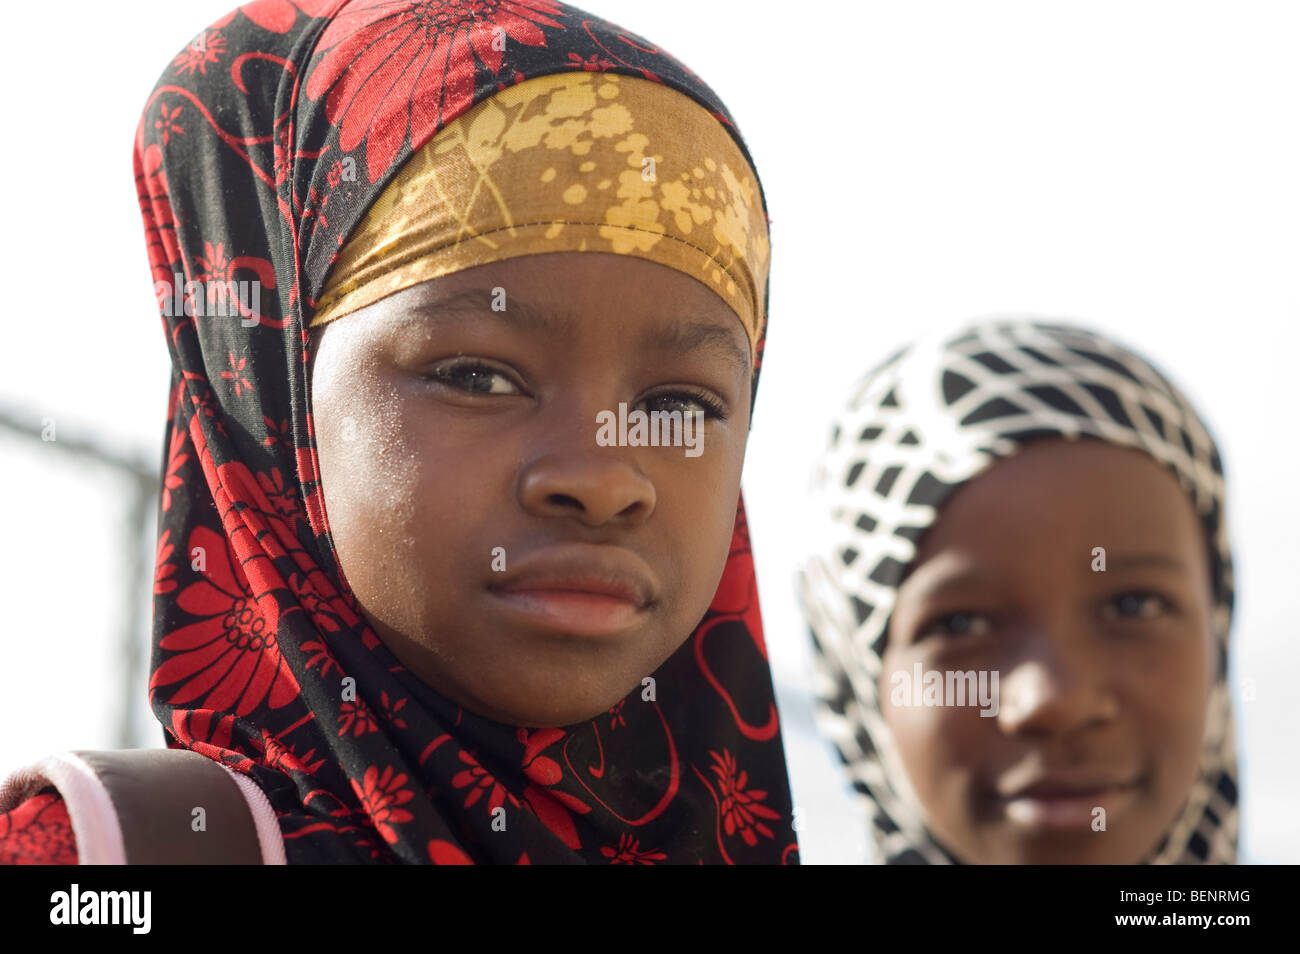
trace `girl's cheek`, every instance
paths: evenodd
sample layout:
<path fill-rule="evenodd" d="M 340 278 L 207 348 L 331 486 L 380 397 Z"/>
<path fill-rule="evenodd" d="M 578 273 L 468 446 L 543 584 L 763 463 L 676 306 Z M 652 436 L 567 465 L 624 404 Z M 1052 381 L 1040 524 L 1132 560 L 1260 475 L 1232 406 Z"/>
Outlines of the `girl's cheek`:
<path fill-rule="evenodd" d="M 1150 720 L 1172 726 L 1179 726 L 1193 720 L 1203 720 L 1207 696 L 1213 685 L 1212 661 L 1193 634 L 1187 633 L 1170 639 L 1132 647 L 1128 652 L 1121 654 L 1111 672 L 1113 678 L 1125 686 L 1125 694 L 1138 711 L 1145 711 Z"/>
<path fill-rule="evenodd" d="M 979 684 L 977 675 L 973 699 L 949 698 L 948 670 L 966 668 L 953 665 L 942 656 L 917 645 L 887 651 L 878 688 L 883 713 L 909 766 L 928 765 L 930 774 L 941 774 L 949 768 L 972 762 L 982 749 L 981 737 L 997 720 L 979 716 Z M 927 694 L 927 683 L 933 686 Z M 985 689 L 991 688 L 986 679 Z"/>

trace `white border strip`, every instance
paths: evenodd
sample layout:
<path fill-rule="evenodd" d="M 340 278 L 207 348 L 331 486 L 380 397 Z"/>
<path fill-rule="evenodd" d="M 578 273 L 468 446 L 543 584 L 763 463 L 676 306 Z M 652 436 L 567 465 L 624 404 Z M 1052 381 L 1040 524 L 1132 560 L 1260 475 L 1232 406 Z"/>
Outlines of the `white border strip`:
<path fill-rule="evenodd" d="M 247 804 L 255 825 L 262 856 L 262 863 L 266 865 L 287 865 L 282 834 L 275 813 L 261 788 L 251 779 L 218 762 L 228 773 L 238 786 Z"/>

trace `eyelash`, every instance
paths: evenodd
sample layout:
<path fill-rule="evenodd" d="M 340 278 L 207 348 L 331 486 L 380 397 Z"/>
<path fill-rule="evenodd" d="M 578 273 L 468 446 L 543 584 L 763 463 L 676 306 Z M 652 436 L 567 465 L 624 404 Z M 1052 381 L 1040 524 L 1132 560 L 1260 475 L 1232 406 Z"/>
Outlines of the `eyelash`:
<path fill-rule="evenodd" d="M 693 389 L 679 389 L 672 391 L 662 392 L 647 398 L 647 402 L 665 398 L 685 398 L 698 404 L 704 409 L 706 419 L 715 420 L 725 420 L 728 416 L 722 404 L 707 394 Z"/>
<path fill-rule="evenodd" d="M 477 390 L 463 386 L 457 382 L 465 372 L 483 372 L 509 379 L 509 375 L 497 368 L 479 361 L 470 360 L 439 366 L 426 376 L 427 378 L 468 393 L 479 394 L 491 394 L 495 392 Z M 706 419 L 726 420 L 728 416 L 722 403 L 705 392 L 689 388 L 680 388 L 676 390 L 661 392 L 646 398 L 646 402 L 668 398 L 684 398 L 700 405 L 704 410 Z M 512 386 L 518 390 L 522 390 L 516 382 L 511 381 Z"/>
<path fill-rule="evenodd" d="M 1154 600 L 1159 603 L 1158 612 L 1160 614 L 1171 612 L 1176 608 L 1173 601 L 1159 593 L 1149 590 L 1130 590 L 1116 595 L 1104 606 L 1108 608 L 1117 605 L 1119 601 L 1129 597 L 1138 597 L 1141 601 Z M 1151 616 L 1142 616 L 1141 614 L 1116 617 L 1123 620 L 1132 620 L 1149 619 Z"/>
<path fill-rule="evenodd" d="M 468 393 L 481 394 L 490 394 L 490 391 L 481 391 L 463 386 L 457 382 L 462 380 L 461 376 L 467 372 L 486 372 L 509 380 L 509 376 L 504 371 L 480 361 L 460 361 L 449 364 L 441 365 L 433 369 L 427 376 L 430 379 Z M 511 385 L 517 390 L 521 390 L 516 382 L 510 381 Z"/>
<path fill-rule="evenodd" d="M 953 633 L 945 624 L 958 617 L 968 617 L 973 620 L 982 620 L 987 623 L 987 617 L 980 614 L 966 611 L 957 611 L 944 614 L 934 617 L 921 627 L 920 634 L 922 636 L 937 634 L 950 638 L 965 637 L 971 633 Z"/>
<path fill-rule="evenodd" d="M 1145 616 L 1138 614 L 1108 616 L 1107 618 L 1126 622 L 1153 618 L 1154 616 L 1177 611 L 1177 607 L 1173 601 L 1158 592 L 1147 590 L 1130 590 L 1114 595 L 1104 604 L 1103 611 L 1113 607 L 1117 609 L 1120 602 L 1130 597 L 1137 597 L 1140 601 L 1155 600 L 1158 604 L 1157 613 L 1150 616 Z M 987 625 L 982 633 L 953 633 L 948 623 L 959 617 L 965 617 L 988 624 L 988 617 L 971 611 L 957 611 L 946 613 L 933 617 L 923 625 L 919 631 L 919 636 L 938 635 L 948 638 L 957 638 L 973 635 L 986 635 L 992 625 Z"/>

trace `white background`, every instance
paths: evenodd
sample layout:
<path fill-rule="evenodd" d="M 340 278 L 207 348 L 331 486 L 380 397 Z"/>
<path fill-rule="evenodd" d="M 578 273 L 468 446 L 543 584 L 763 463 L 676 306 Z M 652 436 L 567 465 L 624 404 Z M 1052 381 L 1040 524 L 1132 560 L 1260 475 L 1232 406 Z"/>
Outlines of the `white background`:
<path fill-rule="evenodd" d="M 727 102 L 750 146 L 767 191 L 774 232 L 771 324 L 744 484 L 806 862 L 855 861 L 865 833 L 828 748 L 812 733 L 805 632 L 793 599 L 793 570 L 802 553 L 802 493 L 834 412 L 860 373 L 918 332 L 976 317 L 1009 312 L 1078 320 L 1127 341 L 1163 365 L 1201 407 L 1225 452 L 1239 587 L 1233 658 L 1243 792 L 1243 860 L 1299 862 L 1300 719 L 1295 687 L 1300 531 L 1295 415 L 1300 313 L 1300 6 L 1279 2 L 709 2 L 683 0 L 588 0 L 594 10 L 663 45 L 701 74 Z M 57 29 L 41 4 L 9 10 L 0 76 L 7 95 L 3 253 L 8 273 L 0 402 L 156 463 L 161 453 L 168 365 L 150 282 L 129 157 L 134 130 L 149 90 L 173 54 L 231 5 L 225 0 L 63 3 Z M 24 444 L 0 433 L 0 591 L 4 608 L 0 639 L 0 774 L 54 750 L 113 746 L 121 667 L 115 641 L 124 611 L 125 486 L 108 472 L 77 467 L 53 445 Z M 141 698 L 142 745 L 160 744 L 159 731 Z"/>

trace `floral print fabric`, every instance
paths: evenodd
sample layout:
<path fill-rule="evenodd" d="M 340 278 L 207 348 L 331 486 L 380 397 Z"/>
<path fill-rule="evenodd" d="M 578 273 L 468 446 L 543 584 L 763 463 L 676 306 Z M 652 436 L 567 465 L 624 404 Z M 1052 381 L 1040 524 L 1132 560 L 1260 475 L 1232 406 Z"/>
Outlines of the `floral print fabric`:
<path fill-rule="evenodd" d="M 501 725 L 457 708 L 408 673 L 369 628 L 337 567 L 323 510 L 307 386 L 306 331 L 338 251 L 410 157 L 456 117 L 518 83 L 553 74 L 619 74 L 671 88 L 714 116 L 747 164 L 743 143 L 716 97 L 695 75 L 644 39 L 561 3 L 533 0 L 465 3 L 259 0 L 221 18 L 174 58 L 147 101 L 135 142 L 135 171 L 154 278 L 174 367 L 163 467 L 150 696 L 169 746 L 194 750 L 256 780 L 278 813 L 289 862 L 608 863 L 787 862 L 797 859 L 786 770 L 756 594 L 743 501 L 738 500 L 731 555 L 712 607 L 679 651 L 657 673 L 658 699 L 643 702 L 640 688 L 606 714 L 580 725 L 534 730 Z M 238 296 L 233 315 L 208 315 L 200 296 L 215 283 L 260 280 L 260 302 Z M 341 689 L 355 679 L 355 699 Z"/>
<path fill-rule="evenodd" d="M 712 115 L 749 166 L 748 153 L 724 107 L 696 75 L 643 38 L 574 8 L 548 0 L 257 0 L 212 23 L 175 55 L 148 98 L 135 138 L 134 168 L 149 257 L 173 368 L 162 457 L 150 698 L 169 747 L 191 749 L 255 780 L 276 810 L 289 863 L 793 863 L 798 859 L 784 755 L 762 627 L 743 499 L 738 499 L 730 556 L 710 609 L 676 654 L 656 672 L 657 697 L 643 700 L 641 688 L 589 723 L 539 730 L 502 725 L 461 710 L 407 672 L 367 625 L 337 566 L 323 509 L 308 391 L 307 331 L 338 251 L 406 162 L 447 124 L 504 90 L 540 76 L 596 74 L 669 88 Z M 46 861 L 72 861 L 76 852 L 60 799 L 44 792 L 0 818 L 0 851 Z M 755 387 L 763 340 L 754 347 Z M 766 313 L 766 282 L 755 294 Z"/>

